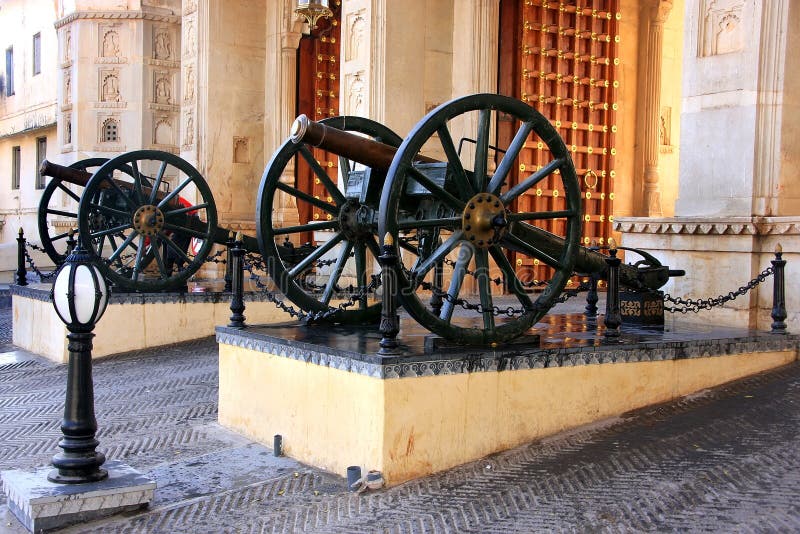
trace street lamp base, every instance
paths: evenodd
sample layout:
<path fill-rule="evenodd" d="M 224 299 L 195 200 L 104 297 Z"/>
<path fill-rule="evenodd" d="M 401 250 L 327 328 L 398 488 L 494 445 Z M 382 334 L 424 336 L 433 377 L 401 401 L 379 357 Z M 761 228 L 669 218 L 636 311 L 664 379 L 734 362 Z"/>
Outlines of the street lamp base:
<path fill-rule="evenodd" d="M 102 468 L 98 468 L 93 472 L 70 472 L 67 470 L 52 469 L 48 474 L 47 479 L 51 482 L 62 484 L 79 484 L 102 481 L 108 477 L 108 471 Z"/>

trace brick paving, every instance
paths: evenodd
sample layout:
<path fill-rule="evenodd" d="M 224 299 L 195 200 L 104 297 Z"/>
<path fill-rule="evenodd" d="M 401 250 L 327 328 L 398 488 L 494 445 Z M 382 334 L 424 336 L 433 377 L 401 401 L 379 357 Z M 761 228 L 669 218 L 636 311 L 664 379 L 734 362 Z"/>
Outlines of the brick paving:
<path fill-rule="evenodd" d="M 156 499 L 148 510 L 68 528 L 61 532 L 138 532 L 155 533 L 236 532 L 363 532 L 502 533 L 552 531 L 611 531 L 800 532 L 800 364 L 794 364 L 672 403 L 656 406 L 533 443 L 417 481 L 360 496 L 346 492 L 343 478 L 282 458 L 274 458 L 271 451 L 217 425 L 217 347 L 212 337 L 199 341 L 116 356 L 96 362 L 94 369 L 100 447 L 110 458 L 122 460 L 157 479 Z M 28 353 L 0 353 L 0 470 L 44 466 L 56 451 L 64 396 L 65 369 Z M 3 496 L 0 500 L 0 532 L 20 533 L 25 531 L 7 512 Z M 0 309 L 0 350 L 10 350 L 10 311 Z"/>

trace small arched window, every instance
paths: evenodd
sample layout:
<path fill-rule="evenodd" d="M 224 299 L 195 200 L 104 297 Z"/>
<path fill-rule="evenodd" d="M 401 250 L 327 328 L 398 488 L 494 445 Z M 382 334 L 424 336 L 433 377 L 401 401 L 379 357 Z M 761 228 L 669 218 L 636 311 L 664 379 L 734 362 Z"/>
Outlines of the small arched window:
<path fill-rule="evenodd" d="M 116 120 L 112 119 L 108 119 L 103 123 L 103 127 L 102 138 L 103 142 L 118 142 L 118 124 Z"/>

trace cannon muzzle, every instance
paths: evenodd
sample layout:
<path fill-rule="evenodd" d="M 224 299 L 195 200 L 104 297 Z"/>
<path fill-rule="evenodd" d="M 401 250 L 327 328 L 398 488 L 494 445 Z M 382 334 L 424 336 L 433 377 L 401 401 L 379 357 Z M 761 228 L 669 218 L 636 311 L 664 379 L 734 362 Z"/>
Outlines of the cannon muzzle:
<path fill-rule="evenodd" d="M 45 159 L 42 162 L 39 169 L 40 175 L 56 178 L 65 182 L 86 187 L 92 174 L 83 170 L 73 168 L 59 165 L 51 162 Z"/>

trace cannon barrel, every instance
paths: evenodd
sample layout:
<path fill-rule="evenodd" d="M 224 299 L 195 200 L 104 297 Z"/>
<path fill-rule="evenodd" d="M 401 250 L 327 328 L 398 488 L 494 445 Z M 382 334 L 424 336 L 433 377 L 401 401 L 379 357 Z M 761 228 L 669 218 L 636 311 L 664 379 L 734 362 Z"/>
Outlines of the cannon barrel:
<path fill-rule="evenodd" d="M 81 186 L 86 187 L 93 174 L 82 170 L 60 165 L 44 159 L 40 166 L 40 174 L 61 180 L 68 183 Z M 175 208 L 181 208 L 182 205 L 177 197 L 173 197 L 168 203 L 169 206 Z M 115 179 L 114 181 L 121 189 L 130 189 L 132 185 L 128 182 L 121 181 Z M 158 192 L 156 196 L 157 201 L 163 199 L 167 194 L 163 192 Z M 142 186 L 142 192 L 149 195 L 152 189 L 146 186 Z M 110 184 L 104 182 L 100 185 L 101 189 L 107 189 L 111 187 Z"/>
<path fill-rule="evenodd" d="M 387 172 L 397 151 L 395 147 L 310 120 L 306 115 L 299 115 L 291 126 L 290 139 L 295 143 L 306 143 L 363 164 L 376 170 Z M 620 270 L 620 283 L 626 287 L 656 289 L 664 285 L 671 276 L 682 276 L 685 272 L 662 266 L 653 256 L 634 249 L 627 249 L 642 255 L 649 261 L 648 266 L 641 268 L 634 265 L 622 264 Z M 564 246 L 564 239 L 545 230 L 524 222 L 513 222 L 508 230 L 517 237 L 529 243 L 535 244 L 538 249 L 552 257 L 558 257 Z M 603 277 L 607 271 L 606 255 L 578 245 L 574 269 L 576 273 Z M 418 155 L 416 161 L 431 163 L 440 162 L 432 158 Z"/>

